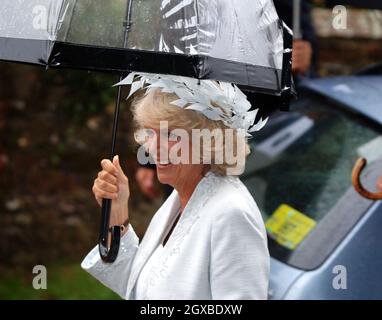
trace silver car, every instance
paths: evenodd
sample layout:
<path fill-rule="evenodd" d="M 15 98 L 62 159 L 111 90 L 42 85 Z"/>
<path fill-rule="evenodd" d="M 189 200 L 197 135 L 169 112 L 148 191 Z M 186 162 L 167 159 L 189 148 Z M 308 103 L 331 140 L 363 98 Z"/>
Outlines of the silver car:
<path fill-rule="evenodd" d="M 298 100 L 292 104 L 290 112 L 280 112 L 271 116 L 266 127 L 255 135 L 252 144 L 253 151 L 249 157 L 246 170 L 241 178 L 255 198 L 266 222 L 271 263 L 269 299 L 382 299 L 382 200 L 374 201 L 364 198 L 355 191 L 351 182 L 352 169 L 357 157 L 364 157 L 369 161 L 362 176 L 362 183 L 369 189 L 375 192 L 377 177 L 382 175 L 382 75 L 358 75 L 352 76 L 310 80 L 301 85 Z"/>

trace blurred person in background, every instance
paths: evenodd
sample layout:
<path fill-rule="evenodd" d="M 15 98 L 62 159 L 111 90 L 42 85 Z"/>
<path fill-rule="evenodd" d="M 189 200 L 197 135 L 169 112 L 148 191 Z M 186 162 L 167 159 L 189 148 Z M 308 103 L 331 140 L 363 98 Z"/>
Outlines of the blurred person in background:
<path fill-rule="evenodd" d="M 300 23 L 302 38 L 293 40 L 292 66 L 292 70 L 298 83 L 299 77 L 317 77 L 317 55 L 318 47 L 316 35 L 311 16 L 311 3 L 307 0 L 301 0 L 300 17 Z M 274 0 L 276 10 L 280 18 L 292 29 L 293 23 L 293 0 Z"/>

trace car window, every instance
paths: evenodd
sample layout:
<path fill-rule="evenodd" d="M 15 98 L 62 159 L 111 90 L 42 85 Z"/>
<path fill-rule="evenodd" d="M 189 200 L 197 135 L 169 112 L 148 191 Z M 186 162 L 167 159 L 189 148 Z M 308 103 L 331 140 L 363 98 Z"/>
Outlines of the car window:
<path fill-rule="evenodd" d="M 354 163 L 359 156 L 364 156 L 369 160 L 369 164 L 382 156 L 382 138 L 381 131 L 375 124 L 347 112 L 323 101 L 305 99 L 292 107 L 290 112 L 280 112 L 271 116 L 266 127 L 252 138 L 250 143 L 252 151 L 247 160 L 246 170 L 241 178 L 255 199 L 257 203 L 265 221 L 270 240 L 269 245 L 271 253 L 283 251 L 285 257 L 299 246 L 304 239 L 337 203 L 351 185 L 351 174 Z"/>

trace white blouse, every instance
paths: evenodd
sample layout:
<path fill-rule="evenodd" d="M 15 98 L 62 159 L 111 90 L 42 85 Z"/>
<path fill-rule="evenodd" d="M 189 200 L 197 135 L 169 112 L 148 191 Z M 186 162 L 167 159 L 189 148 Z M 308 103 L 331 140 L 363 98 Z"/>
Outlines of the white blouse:
<path fill-rule="evenodd" d="M 102 262 L 96 246 L 83 261 L 81 266 L 101 282 L 126 299 L 180 299 L 184 300 L 207 299 L 266 299 L 267 295 L 270 263 L 265 227 L 259 210 L 252 196 L 238 177 L 221 177 L 209 171 L 198 184 L 189 200 L 165 245 L 161 245 L 163 237 L 177 215 L 180 205 L 179 195 L 175 189 L 153 217 L 142 241 L 140 243 L 132 225 L 121 239 L 119 254 L 115 262 L 110 264 Z"/>

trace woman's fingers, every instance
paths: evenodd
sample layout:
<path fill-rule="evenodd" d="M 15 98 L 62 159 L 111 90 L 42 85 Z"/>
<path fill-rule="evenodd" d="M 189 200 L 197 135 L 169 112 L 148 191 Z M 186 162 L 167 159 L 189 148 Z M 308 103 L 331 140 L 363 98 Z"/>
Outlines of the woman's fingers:
<path fill-rule="evenodd" d="M 117 155 L 113 157 L 113 165 L 117 168 L 118 172 L 118 177 L 122 183 L 123 181 L 125 184 L 128 180 L 128 179 L 124 173 L 119 161 L 119 156 Z"/>
<path fill-rule="evenodd" d="M 123 172 L 123 171 L 120 165 L 119 160 L 119 156 L 117 155 L 116 154 L 113 158 L 113 165 L 119 170 L 117 171 Z"/>
<path fill-rule="evenodd" d="M 107 159 L 103 159 L 101 162 L 101 167 L 107 172 L 117 177 L 118 175 L 119 170 L 118 169 L 111 161 Z"/>
<path fill-rule="evenodd" d="M 94 184 L 92 189 L 95 196 L 97 200 L 97 201 L 102 198 L 109 199 L 117 199 L 118 195 L 117 193 L 113 192 L 104 191 L 104 190 L 99 188 L 96 184 Z"/>
<path fill-rule="evenodd" d="M 98 173 L 98 178 L 101 180 L 103 180 L 111 184 L 112 184 L 116 185 L 118 181 L 116 177 L 108 172 L 103 170 Z"/>
<path fill-rule="evenodd" d="M 115 184 L 110 183 L 104 180 L 98 179 L 96 179 L 95 182 L 96 186 L 101 190 L 114 193 L 119 191 L 118 186 Z"/>
<path fill-rule="evenodd" d="M 113 157 L 113 162 L 107 159 L 103 159 L 101 162 L 102 170 L 99 172 L 97 177 L 94 181 L 93 188 L 92 190 L 98 203 L 102 205 L 102 198 L 116 200 L 114 204 L 114 208 L 118 207 L 118 205 L 124 206 L 124 203 L 128 201 L 130 193 L 129 190 L 128 179 L 124 173 L 120 165 L 118 156 Z"/>

